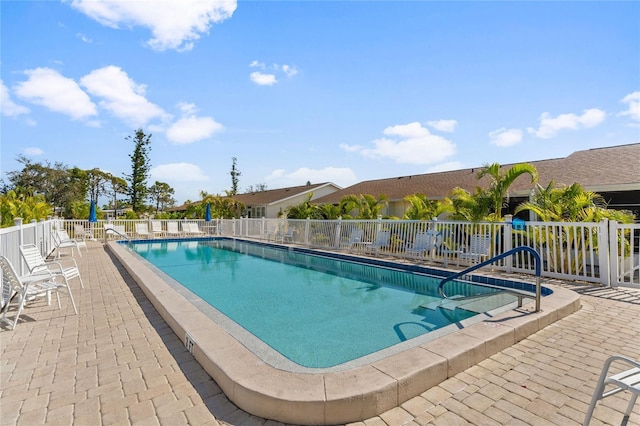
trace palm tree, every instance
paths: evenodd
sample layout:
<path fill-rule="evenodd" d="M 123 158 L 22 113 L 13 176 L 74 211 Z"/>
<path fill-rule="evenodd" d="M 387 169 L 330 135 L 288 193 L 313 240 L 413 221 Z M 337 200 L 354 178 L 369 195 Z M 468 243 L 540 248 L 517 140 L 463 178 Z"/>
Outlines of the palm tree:
<path fill-rule="evenodd" d="M 342 198 L 340 202 L 340 207 L 344 212 L 353 216 L 353 212 L 357 212 L 355 218 L 360 219 L 377 219 L 381 212 L 383 207 L 386 207 L 388 203 L 388 197 L 383 194 L 376 198 L 372 195 L 368 194 L 361 194 L 359 195 L 348 195 Z"/>
<path fill-rule="evenodd" d="M 485 220 L 489 217 L 489 213 L 491 204 L 491 199 L 487 192 L 476 186 L 476 190 L 473 195 L 461 187 L 457 187 L 452 190 L 451 197 L 453 208 L 454 210 L 453 219 L 458 220 L 462 220 L 470 222 L 477 222 Z"/>
<path fill-rule="evenodd" d="M 300 202 L 299 204 L 288 206 L 283 213 L 284 216 L 291 219 L 304 219 L 308 218 L 313 219 L 323 219 L 323 209 L 317 204 L 310 202 L 313 197 L 313 193 L 309 193 L 304 201 Z"/>
<path fill-rule="evenodd" d="M 477 175 L 478 180 L 488 175 L 491 180 L 490 185 L 486 193 L 491 200 L 493 212 L 492 219 L 498 221 L 502 219 L 502 205 L 504 200 L 507 195 L 509 188 L 517 178 L 524 174 L 528 174 L 531 178 L 531 184 L 536 183 L 538 178 L 538 173 L 535 167 L 530 164 L 526 163 L 517 164 L 513 166 L 503 174 L 501 172 L 501 167 L 499 163 L 492 163 L 494 164 L 484 166 Z"/>
<path fill-rule="evenodd" d="M 445 198 L 441 201 L 435 201 L 429 200 L 427 196 L 420 193 L 405 196 L 404 201 L 408 202 L 410 206 L 405 212 L 402 219 L 413 220 L 430 220 L 446 212 L 453 212 L 454 210 L 451 198 Z"/>

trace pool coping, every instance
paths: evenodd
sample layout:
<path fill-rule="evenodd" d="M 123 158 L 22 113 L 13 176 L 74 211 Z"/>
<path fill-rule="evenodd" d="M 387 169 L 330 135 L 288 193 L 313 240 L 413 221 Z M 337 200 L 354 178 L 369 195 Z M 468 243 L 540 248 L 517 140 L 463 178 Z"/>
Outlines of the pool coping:
<path fill-rule="evenodd" d="M 525 304 L 522 308 L 511 310 L 416 347 L 360 367 L 338 372 L 298 373 L 277 369 L 263 361 L 181 295 L 133 254 L 116 242 L 110 242 L 106 245 L 134 279 L 166 322 L 191 351 L 196 359 L 220 387 L 230 400 L 242 409 L 257 416 L 287 423 L 315 425 L 320 424 L 338 424 L 365 420 L 385 412 L 422 393 L 445 380 L 525 338 L 580 308 L 580 299 L 577 293 L 557 286 L 547 285 L 554 293 L 543 298 L 542 311 L 535 314 L 533 303 Z"/>

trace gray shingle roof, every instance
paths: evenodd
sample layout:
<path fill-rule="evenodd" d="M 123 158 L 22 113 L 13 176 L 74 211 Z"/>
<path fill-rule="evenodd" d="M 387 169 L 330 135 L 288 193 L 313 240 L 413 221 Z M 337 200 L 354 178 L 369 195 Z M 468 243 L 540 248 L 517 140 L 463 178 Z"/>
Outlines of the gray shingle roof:
<path fill-rule="evenodd" d="M 557 186 L 568 185 L 578 182 L 587 190 L 601 192 L 624 189 L 629 190 L 640 190 L 640 143 L 577 151 L 564 158 L 527 162 L 538 169 L 540 185 L 546 186 L 553 179 Z M 361 182 L 315 200 L 319 204 L 328 203 L 337 204 L 345 195 L 356 194 L 386 195 L 390 201 L 399 200 L 410 194 L 421 193 L 432 199 L 439 199 L 449 194 L 453 188 L 460 187 L 472 193 L 477 185 L 484 188 L 488 187 L 489 177 L 478 180 L 476 176 L 481 167 L 418 175 L 402 176 Z M 523 196 L 529 193 L 532 187 L 529 176 L 524 174 L 518 178 L 510 188 L 510 196 Z M 503 170 L 509 169 L 516 163 L 502 165 Z"/>

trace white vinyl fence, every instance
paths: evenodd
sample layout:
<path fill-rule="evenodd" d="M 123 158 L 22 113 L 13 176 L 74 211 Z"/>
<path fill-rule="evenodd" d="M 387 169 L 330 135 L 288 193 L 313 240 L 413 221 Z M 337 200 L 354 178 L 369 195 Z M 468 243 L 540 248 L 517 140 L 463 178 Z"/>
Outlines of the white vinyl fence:
<path fill-rule="evenodd" d="M 220 236 L 256 239 L 278 243 L 290 243 L 310 248 L 335 251 L 340 250 L 362 255 L 385 257 L 459 268 L 483 261 L 519 246 L 528 246 L 539 252 L 542 260 L 542 275 L 546 277 L 599 283 L 604 285 L 640 287 L 640 224 L 622 224 L 605 220 L 599 223 L 537 222 L 510 221 L 508 216 L 505 222 L 490 222 L 378 220 L 303 220 L 255 218 L 199 220 L 116 220 L 91 223 L 85 220 L 49 220 L 0 229 L 0 255 L 6 256 L 16 267 L 19 273 L 25 272 L 19 252 L 20 244 L 35 243 L 45 256 L 55 250 L 51 233 L 57 227 L 64 227 L 71 237 L 88 238 L 104 241 L 108 239 L 169 238 L 196 236 Z M 535 269 L 531 255 L 522 252 L 496 262 L 493 269 L 534 275 Z M 163 232 L 152 235 L 139 235 L 140 224 L 144 224 L 149 231 L 158 227 Z M 119 228 L 119 233 L 105 234 L 105 226 Z M 377 247 L 376 240 L 385 236 L 386 244 Z M 419 246 L 427 235 L 429 246 Z M 198 232 L 194 232 L 190 224 L 195 224 Z"/>

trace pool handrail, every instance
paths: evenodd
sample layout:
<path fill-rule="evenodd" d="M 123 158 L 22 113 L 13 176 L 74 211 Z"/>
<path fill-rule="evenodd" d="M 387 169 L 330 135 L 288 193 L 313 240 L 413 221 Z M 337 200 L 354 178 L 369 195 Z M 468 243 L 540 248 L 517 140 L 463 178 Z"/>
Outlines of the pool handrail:
<path fill-rule="evenodd" d="M 535 266 L 536 286 L 535 297 L 536 305 L 535 312 L 540 312 L 541 302 L 541 286 L 540 282 L 541 272 L 541 258 L 539 253 L 533 248 L 526 246 L 520 246 L 514 248 L 494 257 L 453 274 L 443 279 L 438 286 L 438 290 L 440 294 L 444 299 L 448 298 L 444 291 L 443 287 L 445 283 L 465 275 L 473 271 L 519 252 L 524 251 L 529 252 L 535 258 Z M 506 287 L 504 291 L 510 291 Z"/>

